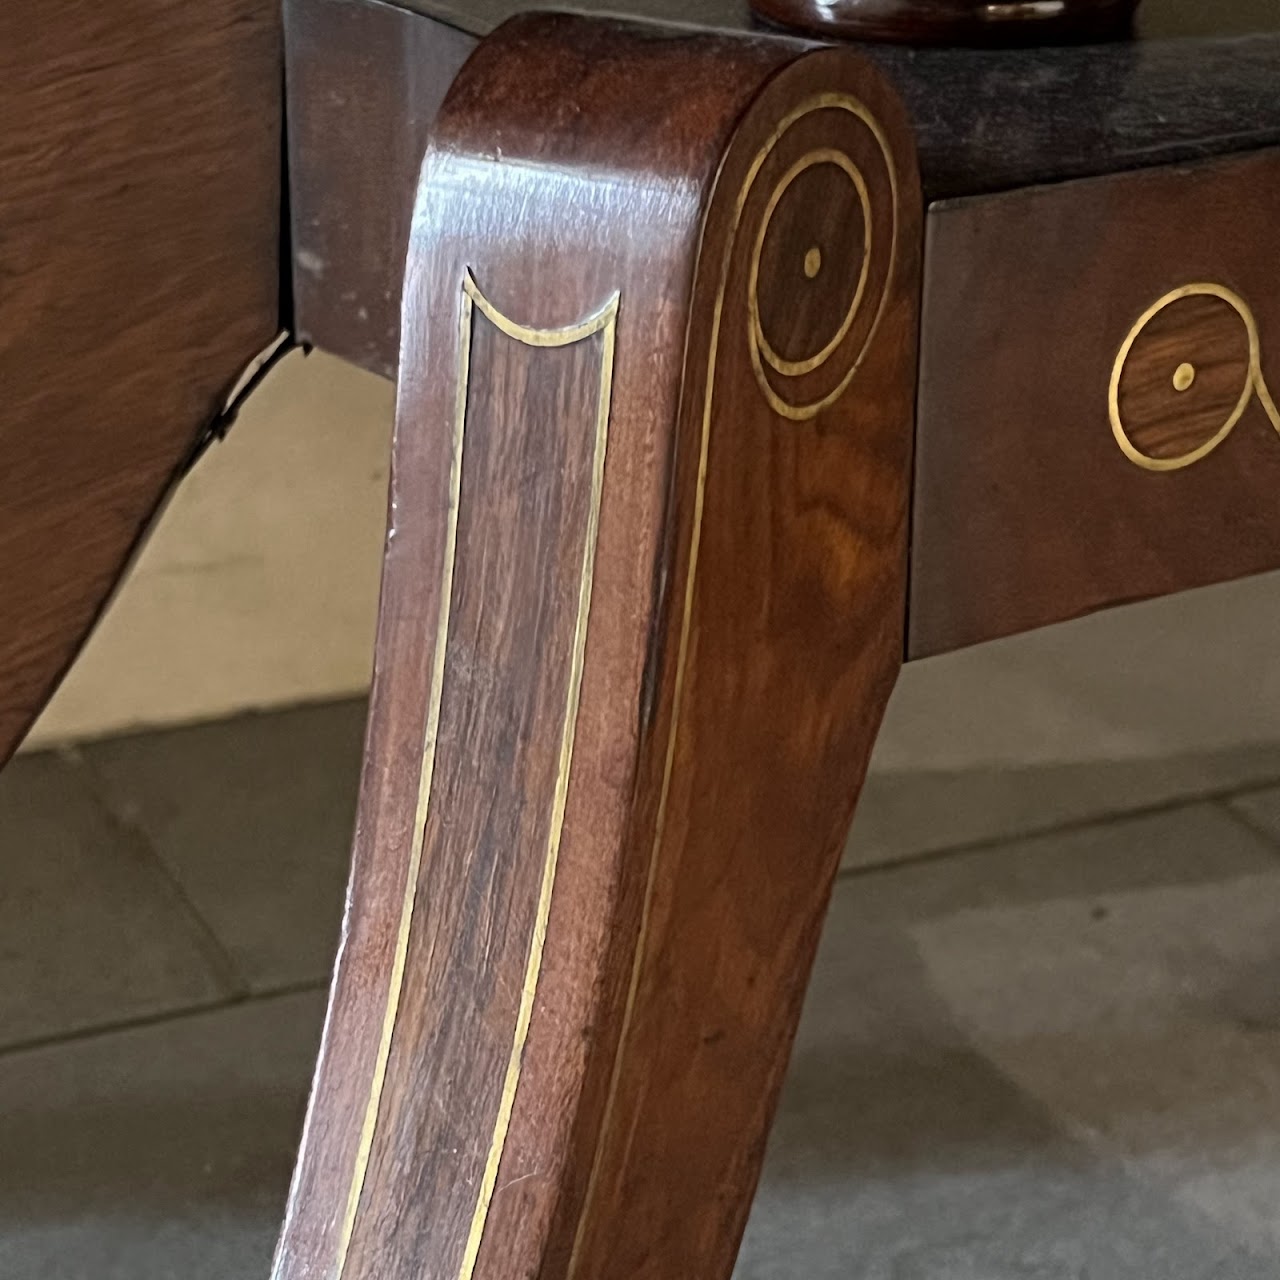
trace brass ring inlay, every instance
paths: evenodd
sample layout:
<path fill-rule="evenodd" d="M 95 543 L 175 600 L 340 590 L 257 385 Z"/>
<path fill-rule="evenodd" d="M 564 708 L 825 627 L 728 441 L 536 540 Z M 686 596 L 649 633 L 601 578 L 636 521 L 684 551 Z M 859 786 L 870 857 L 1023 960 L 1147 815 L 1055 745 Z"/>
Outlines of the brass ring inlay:
<path fill-rule="evenodd" d="M 868 191 L 862 172 L 846 154 L 833 148 L 820 148 L 807 153 L 789 168 L 770 195 L 753 248 L 748 287 L 748 305 L 752 328 L 753 351 L 756 345 L 766 363 L 784 376 L 798 376 L 812 371 L 824 364 L 839 347 L 851 329 L 861 305 L 870 269 L 872 241 L 872 216 Z M 841 170 L 850 180 L 858 195 L 865 229 L 863 257 L 855 292 L 846 313 L 832 338 L 817 353 L 800 360 L 787 360 L 777 353 L 765 334 L 760 317 L 758 294 L 759 272 L 764 242 L 776 210 L 787 190 L 802 173 L 821 164 L 830 164 Z M 815 246 L 807 252 L 804 262 L 805 275 L 811 279 L 817 275 L 822 259 L 821 250 Z"/>
<path fill-rule="evenodd" d="M 1109 417 L 1114 437 L 1120 449 L 1131 462 L 1147 470 L 1164 472 L 1182 469 L 1206 457 L 1224 441 L 1242 417 L 1255 393 L 1275 429 L 1280 433 L 1280 413 L 1266 383 L 1261 366 L 1261 351 L 1258 327 L 1251 308 L 1239 294 L 1222 285 L 1209 282 L 1194 282 L 1171 290 L 1149 306 L 1132 326 L 1120 348 L 1113 365 L 1108 392 Z M 1119 403 L 1120 382 L 1135 342 L 1152 319 L 1174 303 L 1187 297 L 1210 297 L 1219 299 L 1229 305 L 1243 321 L 1248 343 L 1248 369 L 1243 389 L 1226 421 L 1208 440 L 1183 454 L 1166 458 L 1155 457 L 1141 451 L 1130 437 L 1124 426 Z M 1196 368 L 1191 362 L 1182 362 L 1173 374 L 1173 387 L 1180 393 L 1189 390 L 1196 378 Z"/>
<path fill-rule="evenodd" d="M 860 168 L 845 152 L 833 147 L 819 148 L 805 154 L 785 172 L 769 196 L 761 226 L 753 242 L 747 290 L 749 352 L 757 383 L 772 410 L 793 422 L 810 419 L 841 398 L 854 379 L 877 334 L 889 298 L 896 269 L 898 237 L 898 177 L 892 148 L 877 118 L 861 101 L 847 93 L 821 93 L 783 118 L 754 159 L 739 196 L 733 231 L 736 235 L 747 201 L 763 166 L 793 125 L 803 118 L 823 110 L 838 110 L 854 118 L 869 132 L 883 159 L 887 177 L 891 225 L 888 237 L 888 258 L 880 297 L 864 342 L 834 387 L 810 402 L 793 403 L 784 398 L 770 380 L 767 368 L 784 377 L 798 377 L 824 366 L 846 339 L 861 310 L 872 262 L 872 245 L 886 243 L 875 230 L 866 178 Z M 820 163 L 834 163 L 852 179 L 859 196 L 865 221 L 862 265 L 854 299 L 834 339 L 815 355 L 799 361 L 786 361 L 776 353 L 762 332 L 757 295 L 761 254 L 768 225 L 786 188 L 804 171 Z"/>

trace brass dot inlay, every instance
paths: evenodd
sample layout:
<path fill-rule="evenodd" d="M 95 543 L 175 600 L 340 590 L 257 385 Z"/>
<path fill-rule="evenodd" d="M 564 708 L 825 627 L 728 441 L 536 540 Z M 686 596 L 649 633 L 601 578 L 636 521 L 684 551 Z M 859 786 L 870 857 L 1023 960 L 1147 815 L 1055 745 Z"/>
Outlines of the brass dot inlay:
<path fill-rule="evenodd" d="M 822 254 L 819 246 L 813 246 L 807 252 L 804 259 L 804 273 L 808 279 L 814 279 L 822 268 Z"/>
<path fill-rule="evenodd" d="M 1173 375 L 1173 385 L 1176 391 L 1185 392 L 1192 386 L 1196 377 L 1196 369 L 1192 364 L 1184 362 L 1178 366 Z"/>

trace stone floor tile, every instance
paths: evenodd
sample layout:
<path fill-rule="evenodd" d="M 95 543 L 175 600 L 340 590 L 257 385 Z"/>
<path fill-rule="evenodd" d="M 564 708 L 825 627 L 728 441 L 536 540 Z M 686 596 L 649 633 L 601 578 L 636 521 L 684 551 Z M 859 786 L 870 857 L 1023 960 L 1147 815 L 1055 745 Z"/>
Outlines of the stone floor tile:
<path fill-rule="evenodd" d="M 918 865 L 848 876 L 838 885 L 738 1271 L 742 1280 L 1148 1280 L 1264 1280 L 1280 1266 L 1280 944 L 1280 868 L 1258 840 L 1208 805 Z"/>
<path fill-rule="evenodd" d="M 256 1000 L 153 1025 L 0 1056 L 0 1276 L 23 1280 L 266 1280 L 283 1208 L 323 1014 L 323 996 L 319 992 Z"/>
<path fill-rule="evenodd" d="M 113 740 L 84 749 L 85 759 L 102 782 L 107 801 L 122 818 L 143 831 L 256 992 L 325 979 L 336 949 L 353 830 L 365 711 L 363 701 L 347 701 Z"/>
<path fill-rule="evenodd" d="M 48 753 L 17 758 L 0 774 L 0 1046 L 66 1035 L 92 1027 L 146 1018 L 223 999 L 233 988 L 227 963 L 145 842 L 119 827 L 96 801 L 80 770 L 61 757 Z"/>

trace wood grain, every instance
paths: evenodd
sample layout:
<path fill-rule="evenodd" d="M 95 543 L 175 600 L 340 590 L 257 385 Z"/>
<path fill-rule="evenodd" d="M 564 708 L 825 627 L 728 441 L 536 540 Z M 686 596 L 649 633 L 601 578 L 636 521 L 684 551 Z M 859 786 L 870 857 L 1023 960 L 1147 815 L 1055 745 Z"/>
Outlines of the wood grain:
<path fill-rule="evenodd" d="M 280 40 L 276 13 L 260 0 L 221 0 L 194 6 L 175 0 L 121 0 L 106 6 L 81 0 L 51 0 L 35 17 L 28 5 L 0 7 L 0 511 L 0 598 L 0 761 L 12 751 L 74 656 L 170 485 L 244 367 L 279 329 Z"/>
<path fill-rule="evenodd" d="M 900 105 L 856 54 L 562 17 L 516 19 L 479 48 L 446 99 L 422 170 L 408 264 L 392 503 L 369 743 L 346 931 L 302 1150 L 275 1268 L 277 1278 L 727 1277 L 732 1267 L 852 803 L 902 652 L 920 213 L 914 154 Z M 865 224 L 813 222 L 784 178 L 798 162 L 847 198 L 852 164 L 867 185 Z M 799 275 L 812 292 L 791 317 L 776 295 Z M 592 327 L 616 300 L 616 347 Z M 791 358 L 777 369 L 762 356 L 761 335 Z M 608 415 L 599 418 L 601 377 L 613 369 Z M 468 313 L 469 277 L 491 310 Z M 865 293 L 846 324 L 868 245 Z M 825 265 L 808 277 L 803 264 L 818 246 Z"/>
<path fill-rule="evenodd" d="M 1264 388 L 1280 354 L 1280 283 L 1271 246 L 1280 193 L 1280 149 L 1253 156 L 956 202 L 932 211 L 923 307 L 918 457 L 912 562 L 911 656 L 922 656 L 1051 623 L 1105 607 L 1273 569 L 1280 564 L 1280 529 L 1273 497 L 1280 487 L 1280 442 L 1250 368 L 1249 321 L 1260 337 L 1257 376 Z M 1178 471 L 1154 472 L 1126 458 L 1109 423 L 1108 386 L 1117 368 L 1120 417 L 1141 449 L 1166 460 L 1211 441 L 1240 405 L 1239 421 L 1209 455 Z M 1178 299 L 1144 321 L 1144 313 L 1172 291 L 1205 283 L 1240 297 L 1251 321 L 1220 298 L 1198 294 Z M 1191 386 L 1179 392 L 1173 379 L 1184 362 L 1197 372 Z M 1116 359 L 1131 332 L 1135 345 L 1119 367 Z"/>

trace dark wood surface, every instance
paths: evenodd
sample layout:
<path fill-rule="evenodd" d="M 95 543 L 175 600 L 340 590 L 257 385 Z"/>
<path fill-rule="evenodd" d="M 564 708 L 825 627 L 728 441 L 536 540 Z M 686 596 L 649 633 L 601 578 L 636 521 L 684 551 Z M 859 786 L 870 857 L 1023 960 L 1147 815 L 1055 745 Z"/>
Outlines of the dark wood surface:
<path fill-rule="evenodd" d="M 908 125 L 892 94 L 856 54 L 701 35 L 673 36 L 562 17 L 517 21 L 480 49 L 449 93 L 423 167 L 409 256 L 391 510 L 372 710 L 348 918 L 309 1118 L 276 1267 L 277 1280 L 558 1277 L 728 1280 L 851 808 L 902 651 L 921 206 Z M 810 207 L 815 181 L 840 217 Z"/>
<path fill-rule="evenodd" d="M 1143 0 L 1136 39 L 1095 45 L 996 50 L 916 49 L 870 44 L 862 48 L 883 67 L 909 108 L 914 125 L 926 199 L 939 199 L 1243 150 L 1280 140 L 1280 4 L 1267 0 Z M 745 0 L 578 0 L 563 7 L 737 31 L 762 30 Z M 405 0 L 406 6 L 476 35 L 486 34 L 512 14 L 534 7 L 526 0 Z"/>
<path fill-rule="evenodd" d="M 416 179 L 430 127 L 449 86 L 475 44 L 475 38 L 440 24 L 406 18 L 402 10 L 366 0 L 284 0 L 288 89 L 292 109 L 288 112 L 295 322 L 300 340 L 339 354 L 386 377 L 395 377 L 400 325 L 401 281 Z"/>
<path fill-rule="evenodd" d="M 171 483 L 244 367 L 279 328 L 280 40 L 278 15 L 260 0 L 213 0 L 193 7 L 182 0 L 55 0 L 40 7 L 0 5 L 0 510 L 0 599 L 0 761 L 14 748 L 75 654 Z"/>
<path fill-rule="evenodd" d="M 1228 37 L 1280 31 L 1280 14 L 1271 0 L 1215 0 L 1214 4 L 1195 0 L 1142 0 L 1137 30 L 1138 37 L 1149 40 L 1182 37 Z M 645 0 L 567 0 L 557 8 L 582 13 L 625 13 L 627 17 L 689 24 L 709 28 L 738 31 L 768 29 L 768 25 L 753 19 L 749 0 Z M 507 18 L 535 7 L 525 0 L 404 0 L 404 7 L 433 16 L 480 37 L 491 32 Z"/>
<path fill-rule="evenodd" d="M 1249 150 L 1280 141 L 1280 5 L 1242 1 L 1209 7 L 1180 0 L 1146 0 L 1143 22 L 1149 38 L 1098 47 L 977 51 L 867 46 L 909 103 L 916 132 L 926 195 L 940 199 Z M 299 336 L 390 377 L 397 363 L 397 308 L 418 147 L 447 81 L 482 33 L 522 6 L 511 0 L 413 0 L 440 21 L 370 0 L 288 0 L 294 241 Z M 631 10 L 646 17 L 688 20 L 738 32 L 752 27 L 745 4 L 727 0 L 632 0 Z"/>
<path fill-rule="evenodd" d="M 1280 273 L 1273 244 L 1280 201 L 1280 149 L 1248 157 L 959 202 L 932 212 L 926 270 L 912 566 L 911 656 L 923 656 L 1117 604 L 1275 568 L 1280 564 L 1280 437 L 1269 416 L 1270 392 L 1280 384 Z M 1177 470 L 1155 471 L 1128 458 L 1109 419 L 1108 391 L 1117 370 L 1118 419 L 1139 452 L 1167 465 L 1212 442 L 1240 407 L 1240 420 L 1208 455 Z M 1143 321 L 1144 313 L 1176 289 L 1198 287 Z M 1239 298 L 1243 312 L 1201 285 L 1221 286 Z M 1118 367 L 1121 348 L 1132 331 L 1135 343 Z M 1250 351 L 1251 327 L 1259 342 L 1256 361 Z"/>

